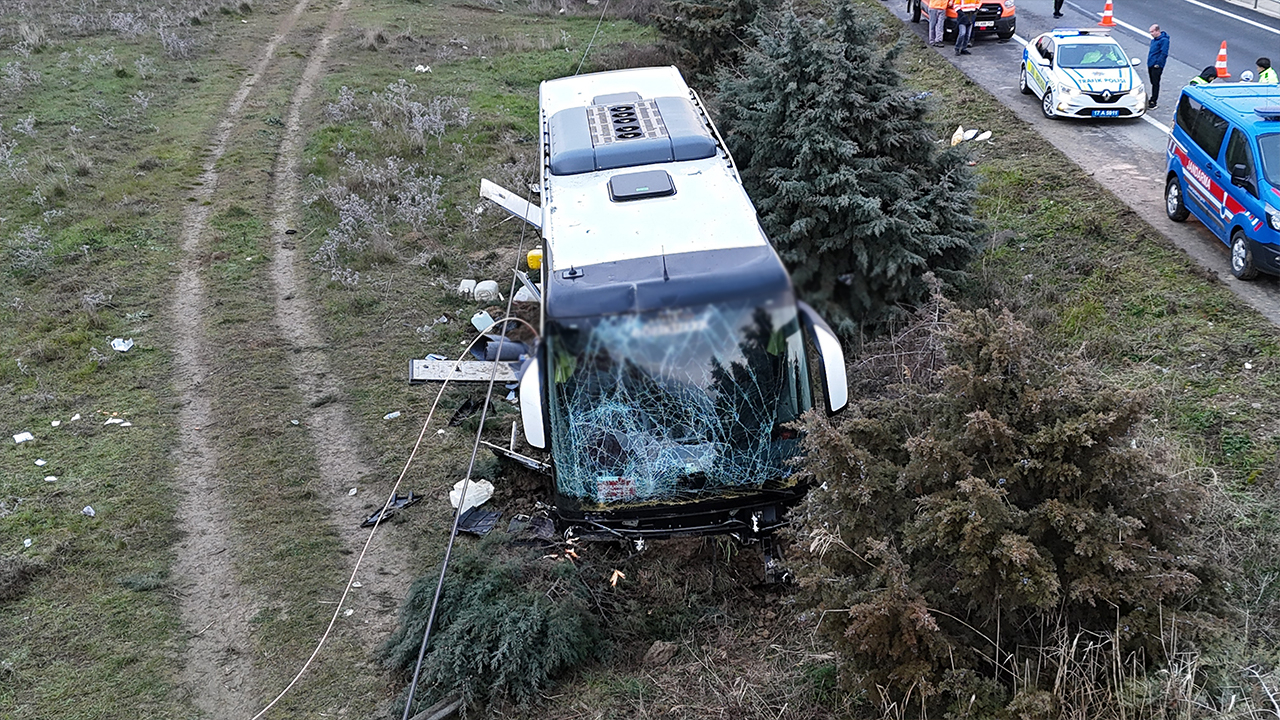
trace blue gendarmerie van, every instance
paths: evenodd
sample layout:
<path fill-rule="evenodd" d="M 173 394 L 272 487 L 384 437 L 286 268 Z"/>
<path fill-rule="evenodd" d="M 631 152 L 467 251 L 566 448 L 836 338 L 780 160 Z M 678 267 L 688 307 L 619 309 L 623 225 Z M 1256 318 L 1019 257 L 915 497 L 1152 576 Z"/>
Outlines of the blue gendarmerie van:
<path fill-rule="evenodd" d="M 1243 83 L 1185 86 L 1179 100 L 1167 150 L 1166 211 L 1169 218 L 1180 223 L 1193 214 L 1231 248 L 1231 273 L 1242 281 L 1254 278 L 1260 272 L 1280 276 L 1280 86 Z"/>

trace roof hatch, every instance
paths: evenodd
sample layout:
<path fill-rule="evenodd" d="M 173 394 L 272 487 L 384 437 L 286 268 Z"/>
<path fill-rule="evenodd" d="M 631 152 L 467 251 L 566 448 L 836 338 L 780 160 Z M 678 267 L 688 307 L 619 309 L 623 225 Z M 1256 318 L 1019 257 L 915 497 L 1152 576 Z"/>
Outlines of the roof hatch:
<path fill-rule="evenodd" d="M 687 98 L 665 97 L 641 99 L 636 92 L 594 97 L 593 104 L 587 107 L 569 108 L 556 113 L 548 120 L 550 169 L 553 175 L 566 175 L 667 162 L 710 158 L 717 153 L 716 143 L 698 112 Z"/>
<path fill-rule="evenodd" d="M 669 174 L 661 169 L 616 175 L 608 181 L 610 199 L 619 202 L 674 195 L 676 191 Z"/>

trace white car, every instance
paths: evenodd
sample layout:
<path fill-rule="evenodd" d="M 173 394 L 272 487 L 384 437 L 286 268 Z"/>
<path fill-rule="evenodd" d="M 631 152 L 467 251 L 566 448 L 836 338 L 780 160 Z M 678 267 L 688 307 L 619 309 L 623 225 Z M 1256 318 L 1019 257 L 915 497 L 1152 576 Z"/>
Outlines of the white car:
<path fill-rule="evenodd" d="M 1144 115 L 1147 109 L 1147 95 L 1143 84 L 1134 68 L 1140 62 L 1138 58 L 1130 59 L 1107 31 L 1079 29 L 1057 29 L 1034 38 L 1024 49 L 1019 81 L 1020 90 L 1025 94 L 1035 94 L 1041 98 L 1043 112 L 1046 117 L 1135 118 Z"/>

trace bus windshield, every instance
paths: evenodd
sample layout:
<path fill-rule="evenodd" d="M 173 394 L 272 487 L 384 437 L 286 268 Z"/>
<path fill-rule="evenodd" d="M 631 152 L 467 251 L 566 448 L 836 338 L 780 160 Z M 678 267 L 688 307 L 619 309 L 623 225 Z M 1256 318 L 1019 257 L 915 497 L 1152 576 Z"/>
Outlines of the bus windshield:
<path fill-rule="evenodd" d="M 788 293 L 777 297 L 634 314 L 550 322 L 547 337 L 552 452 L 559 494 L 590 504 L 628 504 L 703 498 L 734 490 L 749 490 L 790 476 L 788 461 L 800 451 L 798 438 L 780 425 L 793 421 L 813 405 L 795 301 Z"/>

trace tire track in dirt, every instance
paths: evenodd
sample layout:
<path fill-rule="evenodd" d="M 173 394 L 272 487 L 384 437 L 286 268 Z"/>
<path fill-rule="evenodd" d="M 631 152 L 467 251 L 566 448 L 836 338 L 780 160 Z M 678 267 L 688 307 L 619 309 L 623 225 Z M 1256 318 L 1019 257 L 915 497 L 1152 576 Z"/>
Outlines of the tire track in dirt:
<path fill-rule="evenodd" d="M 369 535 L 357 526 L 357 520 L 365 511 L 366 500 L 348 495 L 347 488 L 359 486 L 370 469 L 364 458 L 336 377 L 329 362 L 327 345 L 299 271 L 298 248 L 285 231 L 297 227 L 301 180 L 299 166 L 305 139 L 302 118 L 327 62 L 330 44 L 342 27 L 350 0 L 341 0 L 309 58 L 298 87 L 291 99 L 274 175 L 274 213 L 272 225 L 276 240 L 271 272 L 275 289 L 275 319 L 288 346 L 296 386 L 305 401 L 317 408 L 309 418 L 308 431 L 319 469 L 320 483 L 331 511 L 332 523 L 346 551 L 357 557 Z M 362 646 L 370 653 L 391 634 L 397 619 L 398 605 L 408 591 L 410 558 L 403 546 L 391 543 L 389 531 L 381 528 L 369 548 L 358 579 L 364 588 L 348 596 L 347 604 L 356 611 L 352 618 Z"/>
<path fill-rule="evenodd" d="M 310 0 L 300 0 L 278 25 L 248 77 L 241 83 L 220 119 L 193 198 L 183 215 L 180 272 L 174 291 L 172 318 L 176 373 L 175 386 L 182 405 L 177 417 L 176 486 L 181 496 L 176 521 L 185 534 L 178 544 L 174 571 L 181 595 L 181 616 L 190 638 L 179 682 L 206 717 L 250 717 L 255 708 L 249 621 L 257 609 L 238 582 L 233 563 L 231 517 L 217 477 L 219 454 L 214 442 L 216 425 L 212 410 L 212 398 L 204 383 L 213 371 L 208 359 L 213 348 L 205 329 L 207 300 L 200 272 L 200 248 L 207 233 L 211 200 L 218 187 L 217 164 L 224 154 L 247 97 L 270 67 L 277 50 L 309 5 Z"/>

